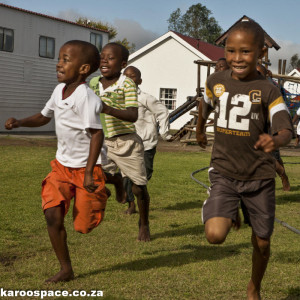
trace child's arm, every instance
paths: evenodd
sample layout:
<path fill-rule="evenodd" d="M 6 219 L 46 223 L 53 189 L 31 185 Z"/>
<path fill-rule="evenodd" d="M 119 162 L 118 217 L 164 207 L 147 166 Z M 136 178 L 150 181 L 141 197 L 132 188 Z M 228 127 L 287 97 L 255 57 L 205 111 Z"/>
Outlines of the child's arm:
<path fill-rule="evenodd" d="M 86 190 L 91 193 L 95 191 L 96 190 L 98 186 L 94 184 L 93 175 L 93 173 L 94 167 L 100 154 L 101 149 L 103 144 L 104 137 L 103 130 L 101 129 L 89 129 L 90 134 L 92 135 L 90 143 L 90 146 L 88 159 L 86 167 L 84 181 L 83 185 Z"/>
<path fill-rule="evenodd" d="M 34 115 L 20 120 L 18 120 L 14 118 L 9 118 L 5 123 L 5 128 L 8 130 L 10 130 L 14 128 L 23 127 L 39 127 L 45 125 L 50 122 L 51 118 L 46 117 L 40 113 L 38 113 Z"/>
<path fill-rule="evenodd" d="M 134 107 L 129 107 L 124 110 L 116 109 L 107 105 L 103 102 L 101 103 L 103 104 L 102 113 L 104 113 L 113 116 L 121 120 L 130 122 L 134 122 L 137 120 L 138 116 L 138 108 Z"/>
<path fill-rule="evenodd" d="M 202 101 L 204 100 L 201 100 L 198 107 L 198 117 L 196 129 L 196 136 L 197 142 L 199 145 L 201 147 L 205 149 L 207 144 L 207 137 L 205 131 L 205 126 L 207 119 L 203 118 L 203 113 L 202 115 L 203 109 L 203 105 Z M 209 111 L 211 111 L 214 109 L 210 108 L 209 107 Z"/>
<path fill-rule="evenodd" d="M 254 146 L 255 149 L 259 149 L 264 151 L 268 153 L 288 144 L 292 138 L 292 133 L 291 131 L 287 129 L 282 129 L 284 130 L 279 131 L 277 135 L 272 136 L 267 134 L 262 134 L 260 135 L 258 140 Z"/>
<path fill-rule="evenodd" d="M 299 118 L 297 114 L 295 114 L 292 121 L 294 125 L 295 123 L 296 125 L 296 121 L 297 122 Z"/>

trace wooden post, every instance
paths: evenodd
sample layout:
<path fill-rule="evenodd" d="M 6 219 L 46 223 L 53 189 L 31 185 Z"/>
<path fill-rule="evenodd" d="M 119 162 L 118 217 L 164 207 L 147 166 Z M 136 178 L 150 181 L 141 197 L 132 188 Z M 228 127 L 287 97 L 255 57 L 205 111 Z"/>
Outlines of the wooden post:
<path fill-rule="evenodd" d="M 210 74 L 210 72 L 211 64 L 208 64 L 207 69 L 207 78 Z"/>
<path fill-rule="evenodd" d="M 282 74 L 282 59 L 279 59 L 278 62 L 278 74 Z M 278 83 L 280 89 L 281 87 L 281 79 L 278 79 Z"/>
<path fill-rule="evenodd" d="M 282 69 L 282 59 L 279 59 L 278 62 L 278 74 L 283 74 L 281 73 Z"/>
<path fill-rule="evenodd" d="M 282 70 L 282 74 L 285 75 L 286 71 L 286 59 L 284 59 L 283 62 Z"/>
<path fill-rule="evenodd" d="M 265 54 L 265 62 L 269 62 L 268 53 L 268 47 L 267 50 Z M 265 64 L 266 69 L 268 69 L 268 64 Z"/>
<path fill-rule="evenodd" d="M 199 97 L 201 93 L 200 81 L 201 79 L 201 65 L 199 64 L 197 64 L 197 89 L 196 93 L 197 91 L 197 96 Z"/>

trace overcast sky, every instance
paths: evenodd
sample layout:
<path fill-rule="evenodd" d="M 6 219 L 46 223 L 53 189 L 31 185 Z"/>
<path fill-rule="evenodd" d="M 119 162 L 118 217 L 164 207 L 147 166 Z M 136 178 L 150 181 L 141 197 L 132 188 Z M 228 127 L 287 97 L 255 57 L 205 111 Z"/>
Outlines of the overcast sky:
<path fill-rule="evenodd" d="M 281 49 L 278 51 L 271 49 L 269 55 L 272 65 L 271 69 L 277 73 L 278 59 L 287 59 L 288 63 L 291 56 L 296 53 L 300 54 L 300 36 L 297 21 L 299 19 L 300 5 L 300 0 L 246 0 L 204 0 L 200 1 L 184 0 L 92 0 L 85 1 L 78 0 L 7 0 L 1 2 L 6 4 L 33 11 L 69 20 L 74 21 L 80 17 L 85 17 L 94 21 L 100 20 L 109 23 L 117 28 L 118 34 L 117 39 L 121 39 L 125 38 L 136 45 L 136 50 L 162 35 L 168 31 L 168 19 L 171 13 L 179 7 L 183 13 L 192 5 L 200 3 L 208 8 L 221 27 L 225 31 L 240 18 L 245 15 L 257 21 L 272 38 L 280 45 Z"/>

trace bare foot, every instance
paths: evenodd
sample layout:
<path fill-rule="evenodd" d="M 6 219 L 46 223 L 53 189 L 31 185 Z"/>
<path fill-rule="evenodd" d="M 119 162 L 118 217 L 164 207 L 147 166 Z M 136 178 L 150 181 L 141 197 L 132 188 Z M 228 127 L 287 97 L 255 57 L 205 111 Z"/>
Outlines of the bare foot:
<path fill-rule="evenodd" d="M 256 289 L 253 283 L 252 279 L 251 279 L 248 284 L 247 291 L 247 300 L 261 300 L 260 291 Z"/>
<path fill-rule="evenodd" d="M 128 201 L 128 209 L 124 212 L 129 215 L 136 213 L 137 213 L 136 208 L 134 201 L 130 201 L 129 203 Z"/>
<path fill-rule="evenodd" d="M 121 175 L 119 174 L 115 174 L 114 177 L 115 181 L 114 183 L 116 194 L 116 199 L 118 202 L 123 204 L 126 203 L 126 193 L 123 184 L 123 180 Z"/>
<path fill-rule="evenodd" d="M 143 225 L 139 226 L 139 229 L 138 240 L 141 241 L 147 242 L 150 241 L 150 233 L 149 226 L 147 225 Z"/>
<path fill-rule="evenodd" d="M 64 271 L 62 270 L 60 271 L 55 275 L 46 280 L 45 283 L 55 283 L 63 281 L 69 281 L 74 279 L 74 274 L 72 269 L 69 271 Z"/>

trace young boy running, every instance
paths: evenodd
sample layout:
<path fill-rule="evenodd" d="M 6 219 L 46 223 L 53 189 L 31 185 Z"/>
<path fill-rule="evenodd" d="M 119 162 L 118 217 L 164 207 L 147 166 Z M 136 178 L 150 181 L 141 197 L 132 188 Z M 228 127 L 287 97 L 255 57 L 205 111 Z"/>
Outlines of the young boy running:
<path fill-rule="evenodd" d="M 138 111 L 137 92 L 135 84 L 131 79 L 121 74 L 121 70 L 126 67 L 129 54 L 128 50 L 120 44 L 116 43 L 107 43 L 101 51 L 100 60 L 100 70 L 103 75 L 93 78 L 90 82 L 90 86 L 101 99 L 103 103 L 103 110 L 106 130 L 105 135 L 106 136 L 105 143 L 108 150 L 107 154 L 109 162 L 103 167 L 107 178 L 107 183 L 116 183 L 118 177 L 117 168 L 121 170 L 123 177 L 129 177 L 133 183 L 132 190 L 137 199 L 140 217 L 139 222 L 139 227 L 138 240 L 143 241 L 150 241 L 149 223 L 148 219 L 150 198 L 146 187 L 147 181 L 146 171 L 144 161 L 144 147 L 141 139 L 136 133 L 134 123 L 138 117 Z"/>
<path fill-rule="evenodd" d="M 103 219 L 107 198 L 105 187 L 104 174 L 100 165 L 106 161 L 105 151 L 101 151 L 104 137 L 99 115 L 102 108 L 101 101 L 85 83 L 86 78 L 99 68 L 99 53 L 96 47 L 87 42 L 75 40 L 65 43 L 60 49 L 58 62 L 56 67 L 58 83 L 50 99 L 46 104 L 43 110 L 39 113 L 24 119 L 18 120 L 11 118 L 6 121 L 5 126 L 7 130 L 20 127 L 37 127 L 45 125 L 54 117 L 55 121 L 57 140 L 57 147 L 56 158 L 51 163 L 52 171 L 44 180 L 42 184 L 42 204 L 47 224 L 48 233 L 54 250 L 60 264 L 61 269 L 57 274 L 50 278 L 46 282 L 68 281 L 74 278 L 67 242 L 67 236 L 64 224 L 64 218 L 69 209 L 71 199 L 74 198 L 73 219 L 75 230 L 81 233 L 87 233 L 100 224 Z"/>
<path fill-rule="evenodd" d="M 275 171 L 274 160 L 270 153 L 274 150 L 285 145 L 291 140 L 293 128 L 288 110 L 278 89 L 257 72 L 256 68 L 259 58 L 262 58 L 265 50 L 264 45 L 264 31 L 255 21 L 247 21 L 238 23 L 230 31 L 227 38 L 225 49 L 226 61 L 231 69 L 221 72 L 212 74 L 207 80 L 204 99 L 199 107 L 199 115 L 196 132 L 198 144 L 205 149 L 207 141 L 204 129 L 204 125 L 209 112 L 215 108 L 215 140 L 212 152 L 209 174 L 211 185 L 210 195 L 203 205 L 202 213 L 206 237 L 209 242 L 213 244 L 223 243 L 236 217 L 239 201 L 242 199 L 248 210 L 252 229 L 252 242 L 253 246 L 252 265 L 252 275 L 247 287 L 247 299 L 260 299 L 261 284 L 267 265 L 270 253 L 270 238 L 273 230 L 275 211 Z M 270 125 L 272 135 L 267 134 Z"/>
<path fill-rule="evenodd" d="M 133 66 L 128 66 L 123 73 L 123 74 L 134 81 L 138 90 L 138 120 L 134 123 L 137 133 L 141 137 L 144 147 L 144 158 L 148 182 L 151 179 L 153 172 L 154 157 L 156 153 L 156 148 L 158 141 L 158 131 L 163 140 L 170 140 L 171 136 L 169 133 L 169 114 L 168 110 L 164 104 L 151 95 L 144 92 L 138 87 L 142 82 L 141 73 L 139 69 Z M 134 197 L 131 191 L 132 187 L 132 183 L 128 176 L 125 180 L 125 188 L 127 195 L 128 208 L 126 212 L 127 214 L 131 214 L 135 212 L 135 208 Z"/>

